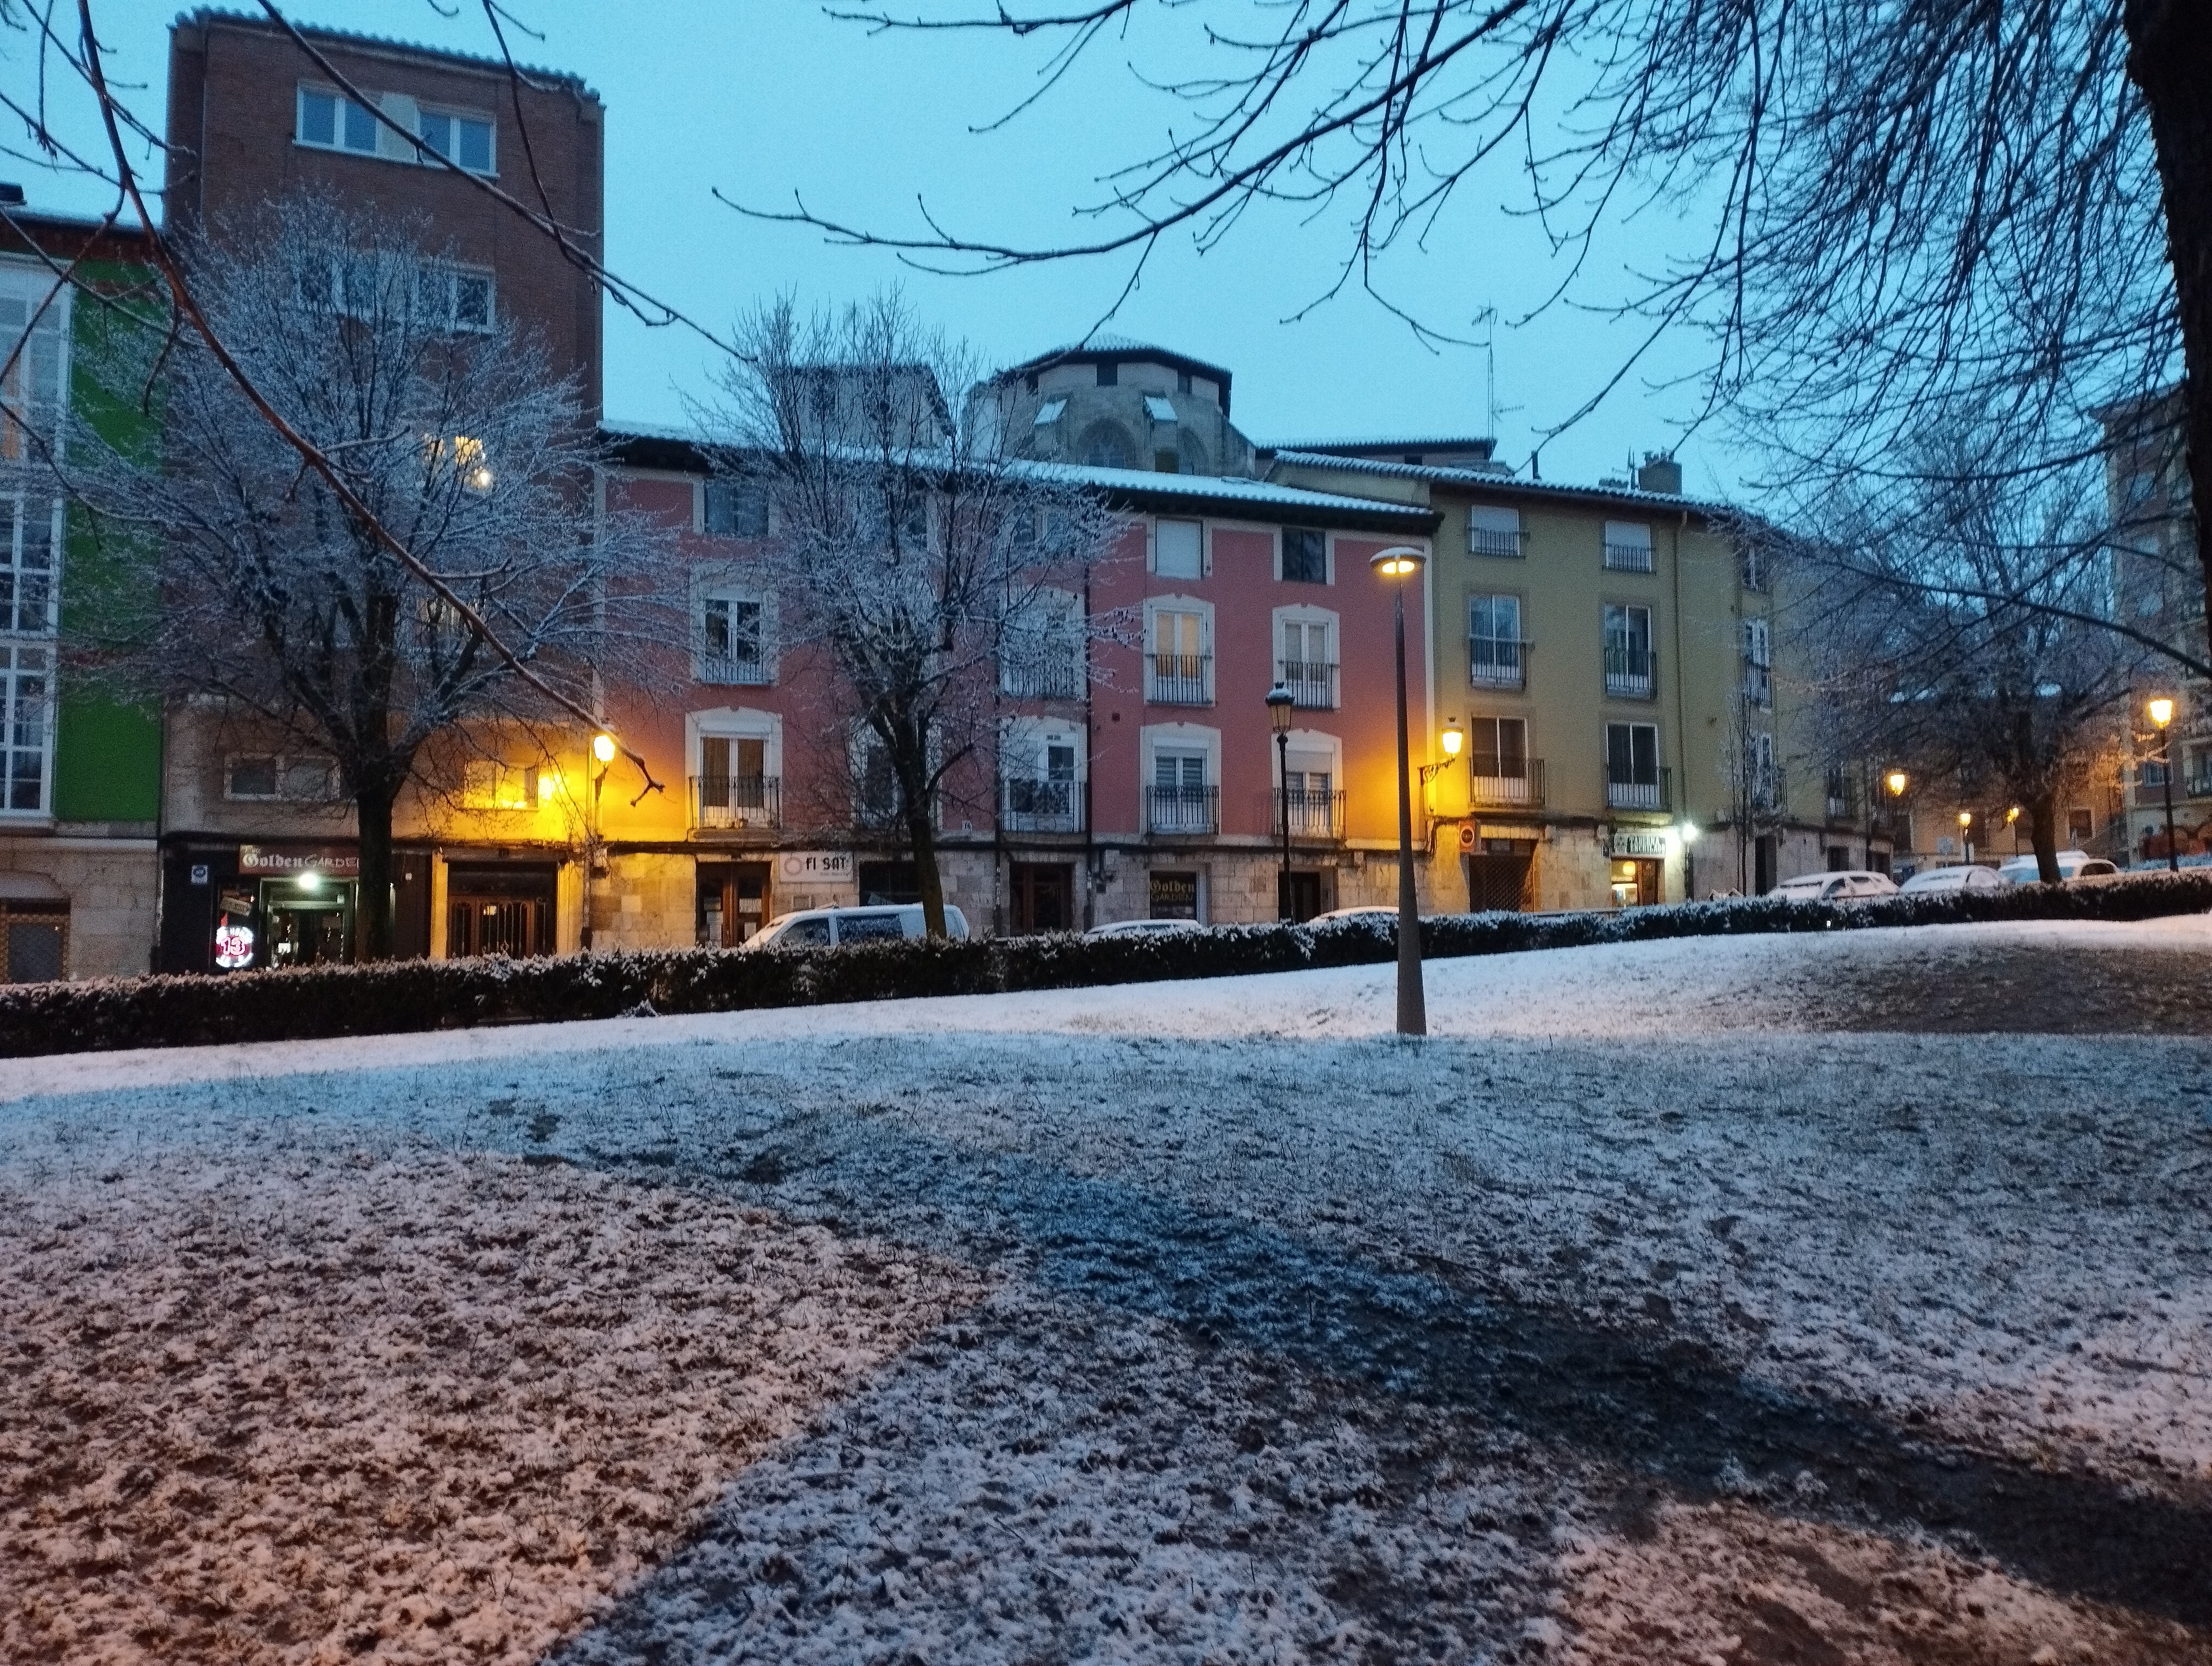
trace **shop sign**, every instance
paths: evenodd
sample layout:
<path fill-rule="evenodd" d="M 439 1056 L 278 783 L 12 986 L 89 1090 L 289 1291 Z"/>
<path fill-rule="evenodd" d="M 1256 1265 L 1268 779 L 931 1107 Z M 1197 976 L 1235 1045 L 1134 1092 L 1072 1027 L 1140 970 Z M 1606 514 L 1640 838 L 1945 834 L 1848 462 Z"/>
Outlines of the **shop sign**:
<path fill-rule="evenodd" d="M 850 855 L 841 853 L 791 853 L 781 857 L 781 875 L 787 881 L 840 881 L 849 879 L 854 872 Z"/>
<path fill-rule="evenodd" d="M 228 915 L 221 919 L 215 934 L 215 964 L 222 970 L 238 970 L 251 966 L 254 958 L 254 932 L 246 926 L 232 924 Z"/>
<path fill-rule="evenodd" d="M 1610 855 L 1617 859 L 1649 858 L 1663 858 L 1670 854 L 1670 834 L 1662 830 L 1616 831 L 1611 836 Z"/>
<path fill-rule="evenodd" d="M 241 875 L 283 876 L 313 873 L 339 879 L 358 879 L 360 868 L 360 856 L 355 849 L 325 846 L 295 846 L 281 847 L 244 845 L 240 848 L 239 866 Z"/>

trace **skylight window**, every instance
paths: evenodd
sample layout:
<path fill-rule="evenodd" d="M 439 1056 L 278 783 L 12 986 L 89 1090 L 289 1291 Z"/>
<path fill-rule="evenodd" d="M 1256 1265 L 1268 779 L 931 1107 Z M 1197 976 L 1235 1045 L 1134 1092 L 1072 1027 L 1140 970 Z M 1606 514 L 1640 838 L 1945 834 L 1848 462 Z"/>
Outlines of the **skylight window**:
<path fill-rule="evenodd" d="M 1147 396 L 1144 401 L 1148 416 L 1156 423 L 1174 423 L 1178 420 L 1175 407 L 1168 398 L 1157 396 Z"/>
<path fill-rule="evenodd" d="M 1064 411 L 1067 402 L 1064 398 L 1046 402 L 1038 410 L 1033 420 L 1033 427 L 1043 428 L 1057 422 Z"/>

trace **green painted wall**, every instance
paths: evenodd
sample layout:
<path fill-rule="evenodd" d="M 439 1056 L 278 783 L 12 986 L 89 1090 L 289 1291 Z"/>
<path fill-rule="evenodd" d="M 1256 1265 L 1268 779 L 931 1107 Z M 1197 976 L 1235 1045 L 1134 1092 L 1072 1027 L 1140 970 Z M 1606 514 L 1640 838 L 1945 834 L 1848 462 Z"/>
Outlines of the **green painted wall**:
<path fill-rule="evenodd" d="M 64 676 L 58 714 L 53 779 L 53 812 L 58 821 L 155 823 L 160 814 L 162 733 L 157 705 L 125 700 L 77 672 Z M 62 621 L 64 640 L 79 643 L 113 637 L 128 625 L 115 616 L 132 587 L 112 583 L 118 556 L 93 539 L 82 514 L 73 508 L 66 518 Z M 118 322 L 115 312 L 80 293 L 72 306 L 70 398 L 73 410 L 113 445 L 153 444 L 157 433 L 155 420 L 143 411 L 116 403 L 100 385 L 93 369 L 100 344 Z M 141 294 L 152 274 L 145 269 L 91 262 L 82 271 L 88 283 L 112 295 Z"/>

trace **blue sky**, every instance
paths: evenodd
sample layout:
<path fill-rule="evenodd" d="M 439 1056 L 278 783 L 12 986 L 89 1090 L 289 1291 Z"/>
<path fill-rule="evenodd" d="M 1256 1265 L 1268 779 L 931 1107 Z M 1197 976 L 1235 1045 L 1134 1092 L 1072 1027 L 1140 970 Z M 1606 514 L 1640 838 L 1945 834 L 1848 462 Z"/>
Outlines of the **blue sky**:
<path fill-rule="evenodd" d="M 885 252 L 826 246 L 815 233 L 748 222 L 716 201 L 714 192 L 761 206 L 788 205 L 796 192 L 817 211 L 871 225 L 915 229 L 920 200 L 947 227 L 1011 240 L 1048 241 L 1079 232 L 1070 209 L 1097 196 L 1098 174 L 1159 140 L 1176 111 L 1136 82 L 1118 47 L 1000 133 L 971 131 L 1025 94 L 1042 55 L 1035 46 L 979 36 L 878 36 L 830 18 L 810 0 L 653 0 L 650 7 L 576 0 L 511 0 L 543 39 L 517 43 L 520 57 L 583 75 L 606 103 L 609 260 L 615 270 L 715 325 L 783 290 L 827 305 L 900 281 L 920 311 L 994 362 L 1012 362 L 1082 335 L 1109 311 L 1128 275 L 1122 262 L 1060 263 L 1006 276 L 956 278 L 905 271 Z M 1258 441 L 1483 432 L 1487 427 L 1484 355 L 1473 350 L 1431 350 L 1374 301 L 1353 291 L 1291 323 L 1286 319 L 1327 287 L 1344 250 L 1340 216 L 1302 224 L 1288 210 L 1255 215 L 1225 245 L 1200 257 L 1185 240 L 1161 251 L 1106 327 L 1227 365 L 1235 374 L 1235 419 Z M 1551 290 L 1558 272 L 1530 222 L 1499 210 L 1517 182 L 1502 173 L 1482 182 L 1419 251 L 1401 251 L 1382 274 L 1395 299 L 1429 320 L 1465 330 L 1485 306 L 1511 319 Z M 1559 307 L 1496 336 L 1500 455 L 1523 465 L 1540 428 L 1565 417 L 1615 371 L 1638 333 L 1583 310 Z M 1620 472 L 1628 453 L 1674 445 L 1692 394 L 1647 384 L 1695 368 L 1697 343 L 1672 342 L 1594 416 L 1544 446 L 1543 477 L 1569 482 Z M 712 350 L 684 331 L 650 330 L 610 312 L 605 402 L 611 418 L 681 423 L 685 394 L 705 387 Z M 301 20 L 465 51 L 489 51 L 488 28 L 473 5 L 448 19 L 425 0 L 331 0 L 298 10 Z M 141 109 L 158 129 L 171 0 L 94 0 L 94 12 Z M 1652 265 L 1679 228 L 1657 221 L 1630 226 L 1590 263 L 1585 294 L 1600 296 L 1631 264 Z M 1734 488 L 1742 465 L 1710 429 L 1680 446 L 1690 490 L 1719 495 Z M 6 165 L 40 205 L 87 210 L 105 205 L 85 183 L 40 177 L 19 161 Z M 0 42 L 0 76 L 26 91 L 29 69 L 17 46 Z M 89 107 L 67 119 L 94 143 Z M 1143 68 L 1170 68 L 1139 40 Z"/>

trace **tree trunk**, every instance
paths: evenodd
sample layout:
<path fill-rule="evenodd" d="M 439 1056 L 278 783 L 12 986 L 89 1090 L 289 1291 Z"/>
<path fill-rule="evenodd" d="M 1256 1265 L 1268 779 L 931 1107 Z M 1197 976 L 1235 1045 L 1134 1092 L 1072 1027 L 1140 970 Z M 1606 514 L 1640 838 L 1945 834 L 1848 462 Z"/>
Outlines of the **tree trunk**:
<path fill-rule="evenodd" d="M 909 805 L 908 824 L 927 934 L 935 939 L 947 936 L 944 896 L 933 822 L 926 795 L 919 805 Z"/>
<path fill-rule="evenodd" d="M 2212 8 L 2203 0 L 2124 0 L 2122 15 L 2130 45 L 2129 74 L 2147 102 L 2160 181 L 2184 352 L 2185 443 L 2192 501 L 2191 522 L 2199 524 L 2206 506 L 2212 506 Z M 2212 617 L 2212 543 L 2199 536 L 2196 539 L 2208 598 L 2208 617 Z"/>
<path fill-rule="evenodd" d="M 2057 860 L 2057 800 L 2055 793 L 2029 798 L 2025 801 L 2024 809 L 2030 820 L 2031 837 L 2038 863 L 2038 878 L 2044 883 L 2058 883 L 2062 878 Z"/>
<path fill-rule="evenodd" d="M 391 959 L 393 950 L 393 901 L 392 812 L 396 794 L 390 792 L 363 792 L 356 800 L 360 860 L 355 939 L 356 959 L 363 963 Z"/>

